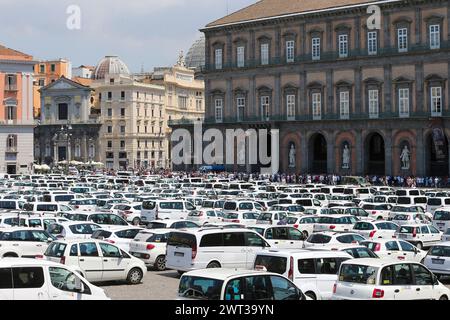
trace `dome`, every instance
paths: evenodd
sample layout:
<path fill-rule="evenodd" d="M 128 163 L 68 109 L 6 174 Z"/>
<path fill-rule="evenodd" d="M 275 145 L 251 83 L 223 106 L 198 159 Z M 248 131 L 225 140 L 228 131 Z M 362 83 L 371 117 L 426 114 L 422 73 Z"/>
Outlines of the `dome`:
<path fill-rule="evenodd" d="M 130 75 L 130 72 L 126 64 L 117 56 L 105 56 L 98 64 L 95 69 L 92 75 L 93 79 L 104 79 L 106 74 L 119 74 Z"/>
<path fill-rule="evenodd" d="M 205 65 L 205 38 L 203 34 L 200 38 L 200 39 L 196 40 L 189 50 L 185 58 L 186 67 L 188 68 L 192 68 L 194 69 Z"/>

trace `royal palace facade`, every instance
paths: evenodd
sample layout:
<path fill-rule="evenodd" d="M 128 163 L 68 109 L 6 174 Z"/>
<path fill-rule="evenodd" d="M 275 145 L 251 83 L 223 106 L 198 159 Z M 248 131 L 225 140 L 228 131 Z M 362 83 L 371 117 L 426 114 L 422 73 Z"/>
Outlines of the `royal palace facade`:
<path fill-rule="evenodd" d="M 209 24 L 203 30 L 206 40 L 205 65 L 200 73 L 205 80 L 206 111 L 204 129 L 212 127 L 222 130 L 229 128 L 266 128 L 279 130 L 280 171 L 288 173 L 330 173 L 350 175 L 374 174 L 379 175 L 432 175 L 447 176 L 449 172 L 449 157 L 450 113 L 448 100 L 450 95 L 450 2 L 437 0 L 418 1 L 378 1 L 344 0 L 328 1 L 298 0 L 294 1 L 264 0 Z M 258 171 L 256 167 L 233 165 L 231 170 Z M 368 11 L 369 5 L 377 5 L 379 10 Z"/>

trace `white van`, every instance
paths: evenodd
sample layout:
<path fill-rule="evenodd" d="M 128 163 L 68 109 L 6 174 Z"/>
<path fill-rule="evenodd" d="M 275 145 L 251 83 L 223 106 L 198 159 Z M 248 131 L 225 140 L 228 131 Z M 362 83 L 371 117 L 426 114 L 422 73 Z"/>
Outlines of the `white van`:
<path fill-rule="evenodd" d="M 399 196 L 397 199 L 397 204 L 400 205 L 414 205 L 419 206 L 423 208 L 423 210 L 426 210 L 427 206 L 427 197 L 423 196 Z"/>
<path fill-rule="evenodd" d="M 388 259 L 367 258 L 363 259 L 354 259 L 343 262 L 340 268 L 338 281 L 335 284 L 333 292 L 333 299 L 342 300 L 430 300 L 448 300 L 450 296 L 450 290 L 438 281 L 437 277 L 424 266 L 418 263 L 410 262 L 400 262 Z"/>
<path fill-rule="evenodd" d="M 189 213 L 196 209 L 194 205 L 190 201 L 180 200 L 147 200 L 142 203 L 141 215 L 141 219 L 143 224 L 147 224 L 151 221 L 159 219 L 186 219 Z"/>
<path fill-rule="evenodd" d="M 444 207 L 436 210 L 434 213 L 432 221 L 433 225 L 442 232 L 444 232 L 448 229 L 450 228 L 450 207 Z"/>
<path fill-rule="evenodd" d="M 332 297 L 333 287 L 337 280 L 337 276 L 341 263 L 352 258 L 348 253 L 340 251 L 311 251 L 305 250 L 291 251 L 285 250 L 281 251 L 273 250 L 258 253 L 255 259 L 254 266 L 255 269 L 262 269 L 271 272 L 278 273 L 287 277 L 307 296 L 314 300 L 330 299 Z"/>
<path fill-rule="evenodd" d="M 55 203 L 47 202 L 31 202 L 33 203 L 28 203 L 24 204 L 23 209 L 24 211 L 36 213 L 49 213 L 66 212 L 70 212 L 75 211 L 69 206 L 64 204 L 53 202 Z"/>
<path fill-rule="evenodd" d="M 171 232 L 167 243 L 166 268 L 176 270 L 180 273 L 185 271 L 208 268 L 239 268 L 252 269 L 255 255 L 260 251 L 271 246 L 257 232 L 239 228 L 228 229 L 218 228 L 204 228 L 199 230 Z"/>
<path fill-rule="evenodd" d="M 0 300 L 109 300 L 104 290 L 91 284 L 84 278 L 79 273 L 75 268 L 48 261 L 31 259 L 17 258 L 5 258 L 0 260 L 0 282 L 2 285 L 0 292 Z"/>
<path fill-rule="evenodd" d="M 432 213 L 434 213 L 435 210 L 442 207 L 449 206 L 450 206 L 450 198 L 446 197 L 428 197 L 426 211 Z"/>
<path fill-rule="evenodd" d="M 0 200 L 0 209 L 11 210 L 21 210 L 26 202 L 22 200 L 7 199 L 4 199 Z"/>

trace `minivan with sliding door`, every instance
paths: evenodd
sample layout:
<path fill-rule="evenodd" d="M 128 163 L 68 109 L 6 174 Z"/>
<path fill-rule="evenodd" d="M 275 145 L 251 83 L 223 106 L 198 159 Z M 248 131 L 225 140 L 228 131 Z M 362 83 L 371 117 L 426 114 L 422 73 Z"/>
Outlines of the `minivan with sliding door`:
<path fill-rule="evenodd" d="M 255 256 L 258 252 L 270 246 L 264 238 L 254 231 L 240 228 L 227 229 L 219 228 L 204 228 L 196 230 L 172 232 L 169 237 L 167 243 L 166 268 L 176 270 L 180 273 L 191 270 L 209 268 L 243 268 L 248 269 L 252 268 Z"/>
<path fill-rule="evenodd" d="M 445 232 L 449 227 L 450 229 L 450 207 L 444 207 L 438 209 L 434 212 L 432 222 L 434 226 L 442 232 Z"/>
<path fill-rule="evenodd" d="M 448 300 L 450 296 L 450 289 L 444 286 L 431 271 L 421 264 L 413 262 L 400 262 L 393 260 L 387 259 L 366 258 L 348 260 L 342 263 L 340 268 L 338 280 L 334 286 L 333 293 L 333 299 L 342 300 Z"/>
<path fill-rule="evenodd" d="M 341 263 L 352 258 L 348 253 L 340 251 L 321 251 L 297 250 L 293 251 L 287 250 L 272 250 L 257 253 L 253 267 L 258 270 L 265 270 L 271 272 L 278 273 L 290 279 L 307 296 L 314 300 L 330 299 L 333 291 L 333 286 L 337 280 L 337 276 L 339 269 Z"/>
<path fill-rule="evenodd" d="M 189 201 L 183 200 L 146 200 L 142 202 L 141 217 L 141 223 L 147 224 L 151 221 L 159 219 L 186 219 L 189 213 L 196 210 L 195 206 Z"/>

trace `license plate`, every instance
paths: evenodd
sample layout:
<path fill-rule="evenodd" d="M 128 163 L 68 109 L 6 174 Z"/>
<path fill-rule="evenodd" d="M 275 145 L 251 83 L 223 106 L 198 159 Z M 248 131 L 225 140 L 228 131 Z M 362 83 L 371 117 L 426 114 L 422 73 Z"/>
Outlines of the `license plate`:
<path fill-rule="evenodd" d="M 174 255 L 178 257 L 184 257 L 184 253 L 180 252 L 175 252 Z"/>
<path fill-rule="evenodd" d="M 405 234 L 399 234 L 399 238 L 405 238 L 408 236 Z"/>
<path fill-rule="evenodd" d="M 438 259 L 432 259 L 432 263 L 435 264 L 442 264 L 440 265 L 444 264 L 444 261 L 446 260 Z"/>
<path fill-rule="evenodd" d="M 438 226 L 444 226 L 446 224 L 442 223 L 437 223 Z"/>

